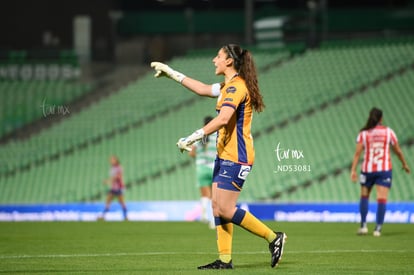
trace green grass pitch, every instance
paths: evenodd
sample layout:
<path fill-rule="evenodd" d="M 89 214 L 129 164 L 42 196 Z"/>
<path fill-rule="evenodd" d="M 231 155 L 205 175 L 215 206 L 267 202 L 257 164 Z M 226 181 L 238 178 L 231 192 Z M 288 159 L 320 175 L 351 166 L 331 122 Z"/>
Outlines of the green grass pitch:
<path fill-rule="evenodd" d="M 197 271 L 196 266 L 211 262 L 217 258 L 216 250 L 215 231 L 200 223 L 169 222 L 17 222 L 15 223 L 0 223 L 0 273 L 5 274 L 136 274 L 215 274 L 219 271 Z M 233 254 L 234 270 L 220 272 L 234 272 L 238 274 L 408 274 L 414 274 L 414 226 L 410 224 L 385 224 L 382 237 L 376 238 L 371 235 L 359 236 L 355 235 L 357 224 L 341 223 L 285 223 L 267 222 L 272 228 L 286 232 L 288 237 L 283 258 L 278 267 L 273 269 L 269 266 L 270 256 L 265 241 L 235 226 L 233 244 Z"/>

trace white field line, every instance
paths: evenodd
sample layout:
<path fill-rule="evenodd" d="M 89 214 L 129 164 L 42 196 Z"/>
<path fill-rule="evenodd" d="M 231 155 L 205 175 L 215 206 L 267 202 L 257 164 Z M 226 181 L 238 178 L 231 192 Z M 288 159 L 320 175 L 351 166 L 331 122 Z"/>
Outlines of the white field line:
<path fill-rule="evenodd" d="M 49 254 L 29 255 L 25 254 L 19 255 L 0 255 L 0 259 L 21 259 L 44 258 L 73 258 L 96 257 L 113 257 L 136 256 L 146 256 L 179 255 L 214 255 L 218 252 L 171 252 L 165 251 L 167 252 L 148 252 L 126 253 L 109 253 L 75 254 Z M 414 250 L 316 250 L 314 251 L 285 251 L 284 255 L 285 254 L 318 254 L 341 253 L 368 253 L 366 254 L 374 253 L 414 253 Z M 247 251 L 243 252 L 233 252 L 234 255 L 246 255 L 261 254 L 265 254 L 270 253 L 267 251 Z"/>

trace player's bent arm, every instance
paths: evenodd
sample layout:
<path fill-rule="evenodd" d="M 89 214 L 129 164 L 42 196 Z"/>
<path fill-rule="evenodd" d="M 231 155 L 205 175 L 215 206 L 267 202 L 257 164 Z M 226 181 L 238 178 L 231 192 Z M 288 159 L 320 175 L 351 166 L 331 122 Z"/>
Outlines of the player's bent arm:
<path fill-rule="evenodd" d="M 357 177 L 356 168 L 360 158 L 360 156 L 363 150 L 363 144 L 359 143 L 356 146 L 356 147 L 353 160 L 352 162 L 351 171 L 351 179 L 354 183 L 355 182 L 357 181 Z"/>
<path fill-rule="evenodd" d="M 187 137 L 183 138 L 180 138 L 176 144 L 178 148 L 179 148 L 181 152 L 188 151 L 188 152 L 192 151 L 192 145 L 196 142 L 202 139 L 202 138 L 215 132 L 225 125 L 227 125 L 235 111 L 232 107 L 223 106 L 220 111 L 219 115 L 202 128 L 197 130 Z"/>
<path fill-rule="evenodd" d="M 401 162 L 403 167 L 402 168 L 408 173 L 410 173 L 410 168 L 409 168 L 402 151 L 399 145 L 399 143 L 395 143 L 393 147 L 392 146 L 393 150 Z"/>
<path fill-rule="evenodd" d="M 235 109 L 231 107 L 225 106 L 223 106 L 220 111 L 219 115 L 212 120 L 206 125 L 203 127 L 204 133 L 205 135 L 209 135 L 215 132 L 224 126 L 227 125 L 231 118 L 235 112 Z"/>

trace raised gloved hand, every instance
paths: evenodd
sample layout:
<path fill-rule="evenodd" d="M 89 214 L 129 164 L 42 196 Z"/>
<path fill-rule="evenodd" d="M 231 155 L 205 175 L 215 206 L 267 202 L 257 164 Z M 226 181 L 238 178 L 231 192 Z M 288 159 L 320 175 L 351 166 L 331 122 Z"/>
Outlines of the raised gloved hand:
<path fill-rule="evenodd" d="M 170 78 L 178 82 L 179 83 L 181 83 L 186 76 L 183 74 L 179 72 L 172 69 L 172 68 L 165 64 L 160 62 L 151 62 L 151 66 L 156 72 L 154 76 L 154 77 L 159 78 L 157 77 L 165 76 Z"/>

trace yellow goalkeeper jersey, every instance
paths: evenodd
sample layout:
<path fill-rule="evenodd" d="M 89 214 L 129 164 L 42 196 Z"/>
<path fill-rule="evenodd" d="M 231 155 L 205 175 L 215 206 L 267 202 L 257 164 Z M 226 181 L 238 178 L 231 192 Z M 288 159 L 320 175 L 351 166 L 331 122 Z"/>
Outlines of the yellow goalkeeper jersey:
<path fill-rule="evenodd" d="M 218 114 L 223 106 L 227 106 L 233 108 L 235 112 L 228 124 L 220 129 L 218 133 L 217 144 L 217 151 L 219 159 L 229 160 L 236 163 L 248 165 L 253 165 L 255 152 L 254 154 L 253 138 L 251 134 L 251 124 L 253 115 L 250 97 L 244 80 L 240 76 L 236 76 L 222 87 L 217 101 L 216 110 Z"/>

